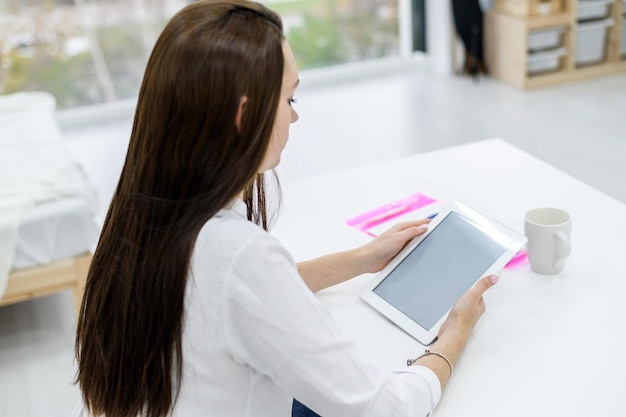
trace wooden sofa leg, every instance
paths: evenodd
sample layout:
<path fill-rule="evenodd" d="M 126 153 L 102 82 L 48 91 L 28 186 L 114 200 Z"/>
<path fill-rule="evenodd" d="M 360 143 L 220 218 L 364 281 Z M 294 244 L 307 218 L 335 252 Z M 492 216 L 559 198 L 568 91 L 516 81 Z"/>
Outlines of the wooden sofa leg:
<path fill-rule="evenodd" d="M 77 316 L 79 315 L 86 282 L 88 272 L 92 256 L 90 255 L 76 259 L 75 266 L 75 275 L 76 279 L 72 292 Z"/>

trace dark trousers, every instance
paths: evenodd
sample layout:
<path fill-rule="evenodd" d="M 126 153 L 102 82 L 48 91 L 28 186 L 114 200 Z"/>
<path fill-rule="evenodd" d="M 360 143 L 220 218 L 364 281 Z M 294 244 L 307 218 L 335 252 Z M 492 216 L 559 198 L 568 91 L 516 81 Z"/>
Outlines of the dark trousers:
<path fill-rule="evenodd" d="M 292 417 L 322 417 L 298 401 L 294 399 L 293 401 L 292 410 Z"/>

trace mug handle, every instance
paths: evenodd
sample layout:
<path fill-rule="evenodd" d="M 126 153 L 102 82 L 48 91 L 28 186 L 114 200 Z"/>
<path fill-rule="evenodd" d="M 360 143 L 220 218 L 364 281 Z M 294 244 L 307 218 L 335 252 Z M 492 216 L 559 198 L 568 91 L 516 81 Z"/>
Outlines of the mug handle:
<path fill-rule="evenodd" d="M 557 267 L 560 263 L 564 262 L 567 257 L 571 254 L 571 244 L 569 238 L 565 232 L 559 231 L 554 235 L 555 247 L 555 258 L 553 264 L 554 267 Z"/>

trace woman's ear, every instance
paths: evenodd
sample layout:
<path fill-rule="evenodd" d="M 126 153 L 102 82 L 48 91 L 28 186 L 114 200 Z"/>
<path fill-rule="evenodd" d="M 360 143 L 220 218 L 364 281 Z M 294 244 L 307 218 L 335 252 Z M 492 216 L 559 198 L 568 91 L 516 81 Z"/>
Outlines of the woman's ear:
<path fill-rule="evenodd" d="M 248 101 L 247 96 L 242 96 L 240 100 L 239 106 L 237 112 L 235 120 L 236 127 L 238 133 L 241 133 L 241 123 L 243 115 L 245 104 Z"/>

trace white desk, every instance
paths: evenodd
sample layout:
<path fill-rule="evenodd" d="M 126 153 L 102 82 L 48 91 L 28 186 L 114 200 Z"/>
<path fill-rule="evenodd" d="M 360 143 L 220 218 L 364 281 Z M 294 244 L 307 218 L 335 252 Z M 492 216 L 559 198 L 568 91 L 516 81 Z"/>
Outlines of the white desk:
<path fill-rule="evenodd" d="M 555 206 L 568 210 L 573 217 L 572 253 L 562 272 L 555 276 L 543 276 L 532 273 L 527 265 L 501 272 L 501 281 L 485 295 L 487 311 L 478 324 L 435 413 L 436 417 L 593 416 L 626 416 L 626 206 L 498 139 L 427 153 L 284 184 L 284 203 L 280 219 L 273 232 L 292 252 L 296 259 L 302 260 L 367 243 L 370 238 L 346 225 L 345 220 L 354 215 L 420 191 L 444 201 L 459 200 L 522 232 L 524 212 L 534 207 Z M 331 307 L 341 328 L 357 341 L 365 358 L 390 369 L 403 367 L 406 359 L 422 352 L 423 347 L 357 298 L 359 291 L 373 276 L 364 275 L 319 293 L 320 298 Z"/>

